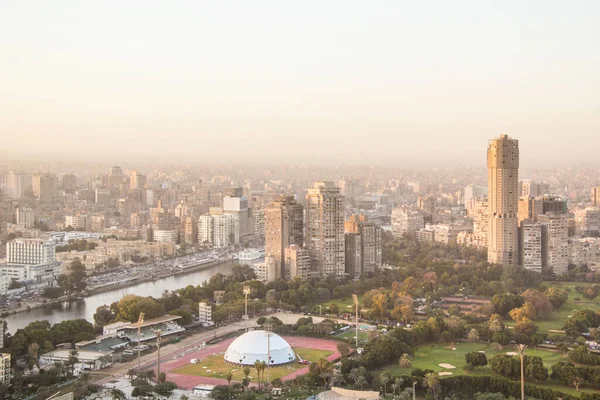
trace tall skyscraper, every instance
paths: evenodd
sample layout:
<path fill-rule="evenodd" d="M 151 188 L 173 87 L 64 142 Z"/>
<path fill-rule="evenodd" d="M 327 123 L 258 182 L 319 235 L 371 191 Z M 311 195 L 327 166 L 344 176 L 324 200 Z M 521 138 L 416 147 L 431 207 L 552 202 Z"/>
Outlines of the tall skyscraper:
<path fill-rule="evenodd" d="M 315 269 L 321 276 L 333 275 L 340 279 L 345 275 L 345 249 L 344 226 L 344 197 L 340 194 L 340 190 L 332 182 L 324 181 L 317 181 L 308 191 L 306 198 L 306 237 L 305 242 L 313 261 Z"/>
<path fill-rule="evenodd" d="M 591 202 L 593 207 L 600 207 L 600 186 L 592 188 L 591 193 Z"/>
<path fill-rule="evenodd" d="M 568 216 L 563 213 L 548 212 L 548 213 L 538 216 L 538 222 L 543 226 L 543 241 L 542 246 L 543 266 L 547 271 L 551 271 L 555 274 L 560 275 L 567 273 L 570 255 L 568 232 Z"/>
<path fill-rule="evenodd" d="M 354 214 L 345 223 L 345 242 L 346 272 L 352 277 L 359 277 L 366 273 L 371 273 L 375 271 L 375 268 L 382 265 L 382 243 L 381 241 L 382 229 L 373 223 L 367 221 L 366 216 L 362 214 L 358 215 Z"/>
<path fill-rule="evenodd" d="M 291 245 L 303 246 L 303 206 L 297 202 L 292 196 L 281 196 L 267 206 L 264 211 L 265 219 L 265 251 L 267 256 L 273 257 L 276 270 L 275 275 L 278 280 L 286 277 L 285 268 L 285 249 Z"/>
<path fill-rule="evenodd" d="M 146 176 L 138 173 L 135 169 L 130 172 L 130 190 L 140 190 L 145 189 L 146 181 Z"/>
<path fill-rule="evenodd" d="M 65 192 L 69 193 L 73 193 L 76 191 L 77 187 L 77 179 L 76 175 L 72 174 L 64 174 L 62 178 L 62 188 Z"/>
<path fill-rule="evenodd" d="M 53 201 L 53 197 L 56 193 L 57 189 L 57 179 L 55 175 L 47 173 L 43 174 L 37 174 L 32 176 L 32 189 L 34 194 L 38 199 L 41 204 L 51 204 Z"/>
<path fill-rule="evenodd" d="M 487 154 L 488 174 L 488 195 L 490 222 L 488 240 L 488 262 L 496 264 L 519 265 L 518 216 L 519 183 L 518 179 L 519 159 L 519 149 L 518 140 L 513 139 L 506 135 L 502 135 L 490 141 Z"/>

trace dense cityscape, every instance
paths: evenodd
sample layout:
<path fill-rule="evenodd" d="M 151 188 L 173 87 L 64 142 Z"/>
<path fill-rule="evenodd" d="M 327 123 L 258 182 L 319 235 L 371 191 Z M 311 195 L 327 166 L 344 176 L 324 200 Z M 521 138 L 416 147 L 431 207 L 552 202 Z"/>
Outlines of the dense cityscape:
<path fill-rule="evenodd" d="M 420 2 L 331 0 L 318 2 L 276 1 L 0 1 L 0 400 L 600 400 L 600 60 L 600 1 L 439 1 Z"/>
<path fill-rule="evenodd" d="M 157 168 L 146 171 L 115 166 L 95 172 L 59 164 L 37 173 L 35 163 L 1 173 L 0 231 L 4 252 L 0 272 L 4 324 L 2 376 L 4 391 L 14 397 L 44 398 L 58 392 L 65 396 L 159 396 L 174 397 L 250 398 L 313 395 L 323 398 L 408 398 L 414 395 L 440 398 L 442 392 L 454 393 L 455 398 L 491 398 L 520 393 L 519 355 L 525 355 L 523 382 L 529 398 L 595 398 L 599 386 L 600 326 L 600 187 L 594 185 L 593 171 L 531 171 L 525 177 L 520 168 L 519 141 L 505 134 L 490 140 L 487 149 L 487 184 L 484 169 L 403 171 L 383 168 L 321 168 L 322 181 L 292 169 L 249 171 L 233 169 L 218 174 L 201 168 Z M 261 375 L 262 345 L 271 363 Z M 468 385 L 477 395 L 458 388 L 470 377 Z"/>

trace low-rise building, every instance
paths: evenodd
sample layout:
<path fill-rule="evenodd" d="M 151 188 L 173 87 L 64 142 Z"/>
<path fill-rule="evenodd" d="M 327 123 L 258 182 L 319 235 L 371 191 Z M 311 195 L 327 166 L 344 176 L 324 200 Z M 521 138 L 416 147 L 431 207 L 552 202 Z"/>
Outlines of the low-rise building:
<path fill-rule="evenodd" d="M 80 350 L 82 351 L 77 351 L 76 356 L 79 361 L 74 367 L 76 371 L 95 371 L 106 367 L 112 364 L 112 358 L 106 354 L 101 352 Z M 44 354 L 40 356 L 40 366 L 51 366 L 57 363 L 67 363 L 72 355 L 73 350 L 57 350 Z"/>

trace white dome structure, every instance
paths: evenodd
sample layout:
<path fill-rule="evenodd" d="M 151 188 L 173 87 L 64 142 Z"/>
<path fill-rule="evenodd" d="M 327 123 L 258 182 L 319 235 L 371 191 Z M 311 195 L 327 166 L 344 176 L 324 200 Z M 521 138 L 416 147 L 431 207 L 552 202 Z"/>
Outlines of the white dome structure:
<path fill-rule="evenodd" d="M 257 330 L 247 332 L 234 340 L 229 346 L 225 353 L 224 357 L 225 361 L 239 365 L 252 365 L 257 361 L 263 361 L 269 365 L 279 365 L 293 362 L 296 358 L 295 353 L 285 339 L 274 333 L 261 330 Z M 268 362 L 269 352 L 271 363 Z"/>

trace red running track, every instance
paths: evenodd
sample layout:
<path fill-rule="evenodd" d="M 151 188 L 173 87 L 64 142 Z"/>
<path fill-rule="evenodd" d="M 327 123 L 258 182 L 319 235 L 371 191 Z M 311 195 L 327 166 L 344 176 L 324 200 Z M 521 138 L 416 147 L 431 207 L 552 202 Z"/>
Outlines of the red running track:
<path fill-rule="evenodd" d="M 177 359 L 172 359 L 161 363 L 161 371 L 167 375 L 167 379 L 177 384 L 180 388 L 190 390 L 194 387 L 201 384 L 216 385 L 227 385 L 227 381 L 224 379 L 172 373 L 170 371 L 190 363 L 190 360 L 194 358 L 200 360 L 218 353 L 224 353 L 230 344 L 235 338 L 231 338 L 205 348 Z M 319 350 L 327 350 L 334 352 L 326 358 L 330 361 L 335 361 L 339 360 L 341 356 L 337 348 L 337 342 L 328 340 L 304 337 L 283 337 L 293 348 L 307 348 Z M 287 381 L 291 380 L 308 373 L 308 366 L 300 369 L 281 379 Z"/>

